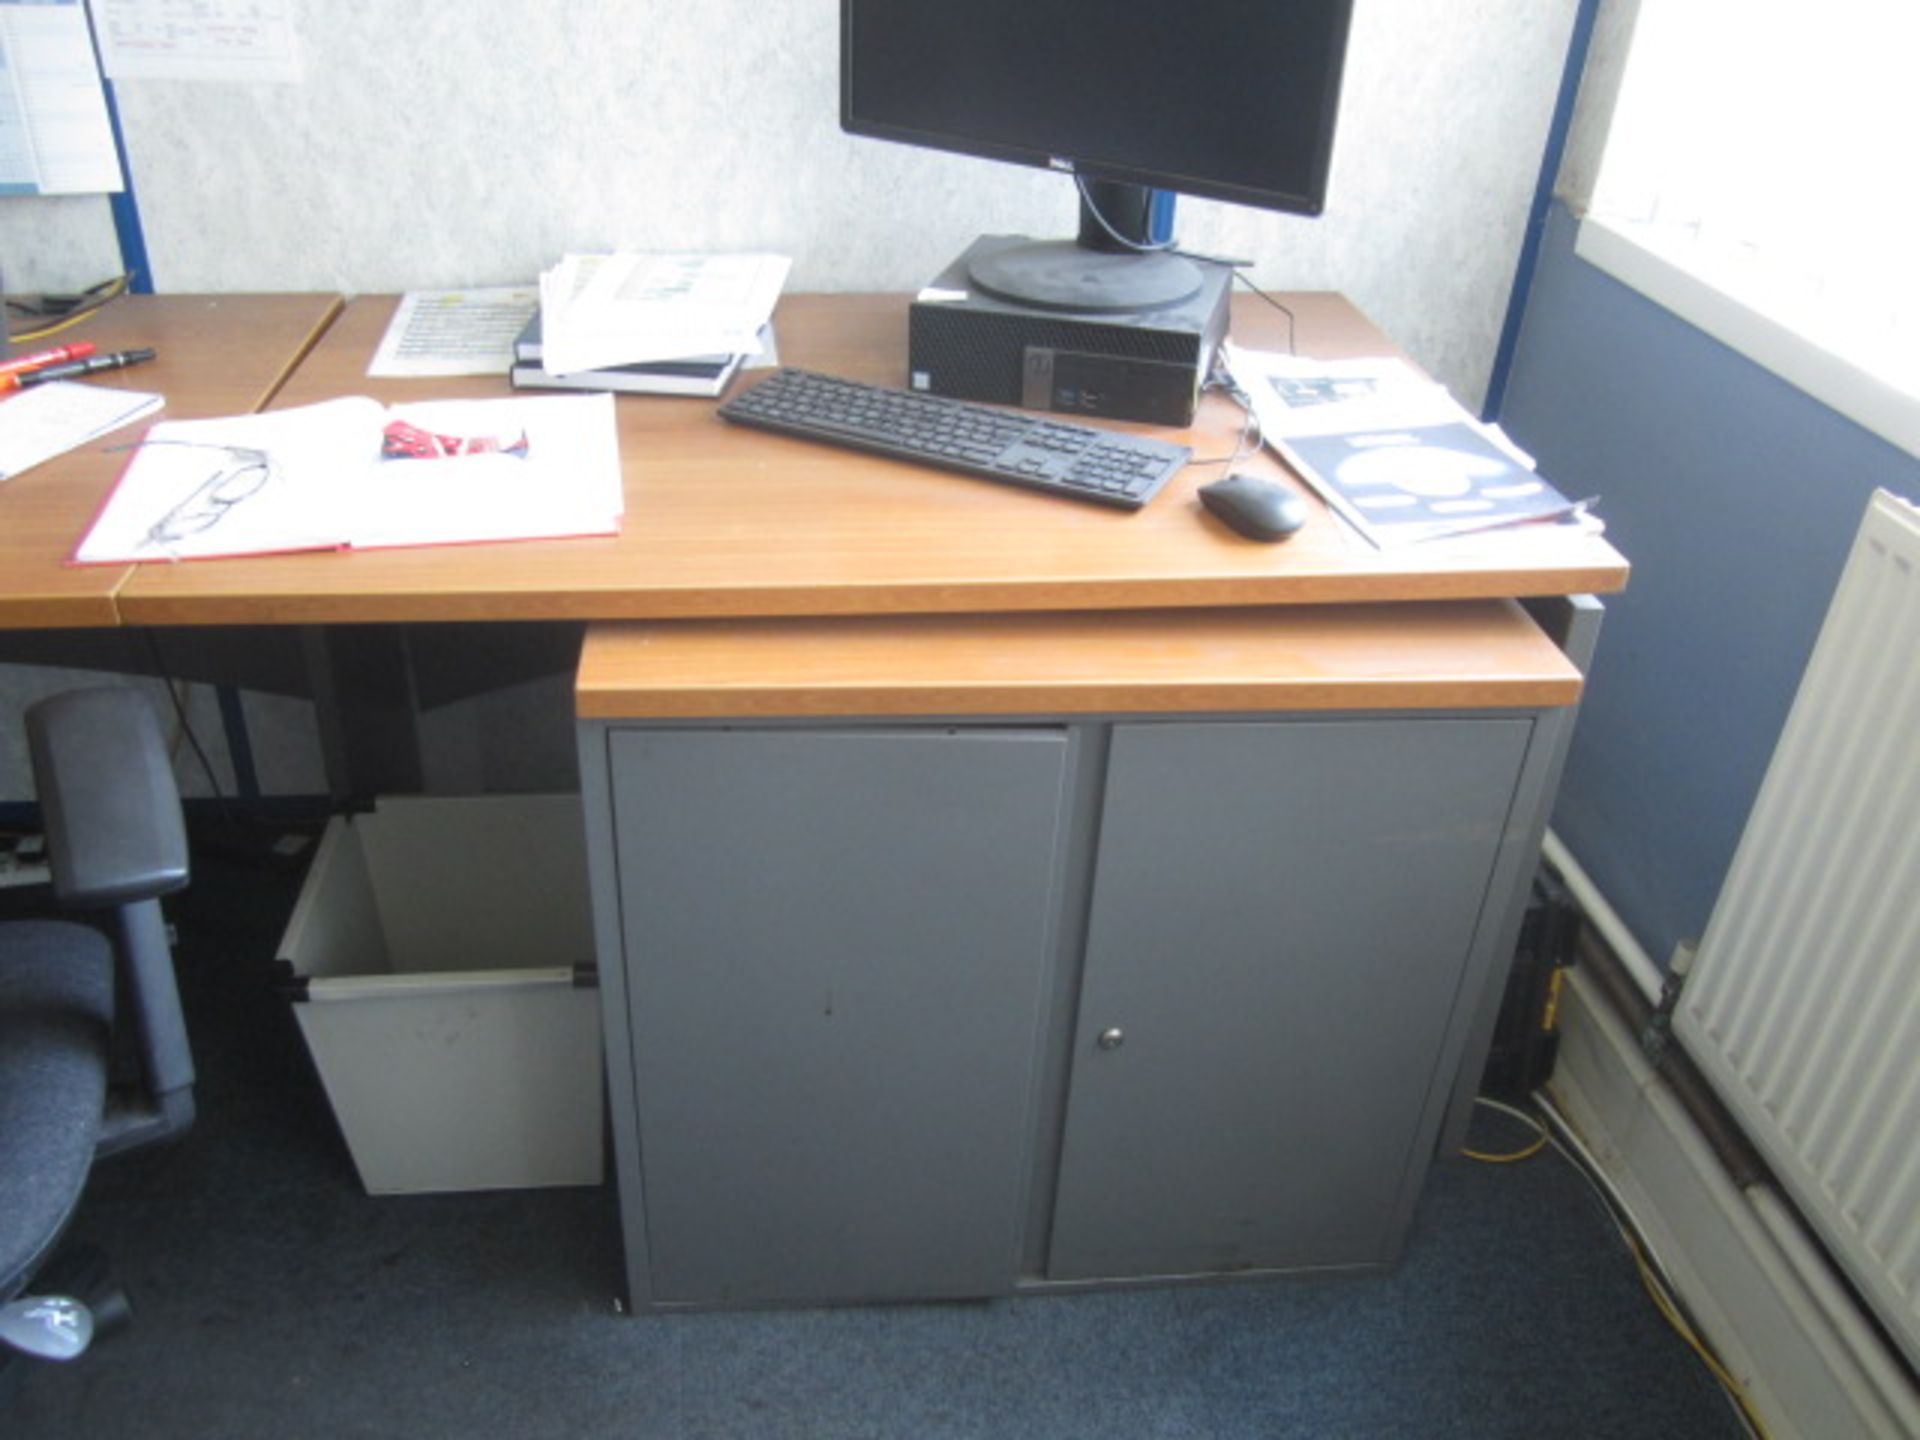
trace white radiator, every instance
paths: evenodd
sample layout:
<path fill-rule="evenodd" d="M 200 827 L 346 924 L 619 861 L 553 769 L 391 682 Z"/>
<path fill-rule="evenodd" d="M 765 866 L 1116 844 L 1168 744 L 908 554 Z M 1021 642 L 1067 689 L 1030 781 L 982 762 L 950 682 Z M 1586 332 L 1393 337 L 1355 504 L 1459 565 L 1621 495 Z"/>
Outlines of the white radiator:
<path fill-rule="evenodd" d="M 1884 491 L 1871 502 L 1681 997 L 1675 1030 L 1911 1361 L 1920 1364 L 1920 646 L 1920 511 Z"/>

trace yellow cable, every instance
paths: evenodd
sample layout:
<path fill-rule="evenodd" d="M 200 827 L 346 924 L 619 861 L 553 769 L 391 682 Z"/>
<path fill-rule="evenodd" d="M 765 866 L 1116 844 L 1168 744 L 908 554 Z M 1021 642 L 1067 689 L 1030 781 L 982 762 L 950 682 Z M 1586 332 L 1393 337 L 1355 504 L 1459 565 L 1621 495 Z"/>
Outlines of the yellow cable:
<path fill-rule="evenodd" d="M 123 274 L 101 287 L 99 299 L 53 323 L 47 324 L 33 330 L 12 334 L 10 338 L 15 342 L 28 342 L 42 340 L 73 327 L 88 319 L 107 303 L 124 292 L 131 279 L 131 274 Z"/>
<path fill-rule="evenodd" d="M 1679 1308 L 1664 1277 L 1633 1226 L 1623 1201 L 1600 1173 L 1597 1166 L 1564 1119 L 1542 1095 L 1534 1098 L 1558 1132 L 1548 1131 L 1554 1145 L 1601 1199 L 1632 1259 L 1641 1282 L 1656 1310 L 1715 1378 L 1757 1440 L 1769 1440 L 1769 1433 L 1748 1398 L 1744 1386 L 1730 1373 Z"/>
<path fill-rule="evenodd" d="M 1463 1147 L 1459 1152 L 1465 1158 L 1483 1163 L 1498 1164 L 1518 1163 L 1539 1154 L 1550 1142 L 1551 1137 L 1545 1127 L 1536 1119 L 1516 1107 L 1482 1096 L 1475 1096 L 1476 1104 L 1505 1114 L 1525 1124 L 1536 1132 L 1538 1138 L 1521 1150 L 1503 1153 L 1482 1152 Z"/>
<path fill-rule="evenodd" d="M 1461 1148 L 1461 1156 L 1484 1163 L 1505 1164 L 1526 1160 L 1553 1144 L 1608 1203 L 1604 1205 L 1630 1254 L 1642 1287 L 1663 1319 L 1709 1371 L 1729 1397 L 1752 1433 L 1760 1440 L 1768 1440 L 1768 1432 L 1747 1397 L 1744 1387 L 1727 1369 L 1681 1311 L 1641 1241 L 1629 1224 L 1617 1198 L 1609 1199 L 1593 1172 L 1566 1145 L 1562 1145 L 1546 1123 L 1523 1109 L 1479 1095 L 1474 1102 L 1523 1122 L 1538 1133 L 1534 1142 L 1520 1150 L 1508 1153 L 1490 1153 Z"/>
<path fill-rule="evenodd" d="M 1522 1150 L 1506 1153 L 1490 1153 L 1477 1151 L 1463 1147 L 1459 1152 L 1462 1157 L 1482 1163 L 1495 1164 L 1505 1164 L 1516 1163 L 1531 1158 L 1546 1148 L 1548 1142 L 1545 1137 L 1540 1137 Z"/>
<path fill-rule="evenodd" d="M 1706 1367 L 1733 1401 L 1752 1432 L 1761 1440 L 1765 1440 L 1769 1433 L 1747 1398 L 1744 1386 L 1724 1365 L 1686 1319 L 1652 1268 L 1637 1239 L 1623 1226 L 1619 1226 L 1620 1232 L 1632 1255 L 1642 1285 L 1657 1310 L 1676 1333 Z"/>

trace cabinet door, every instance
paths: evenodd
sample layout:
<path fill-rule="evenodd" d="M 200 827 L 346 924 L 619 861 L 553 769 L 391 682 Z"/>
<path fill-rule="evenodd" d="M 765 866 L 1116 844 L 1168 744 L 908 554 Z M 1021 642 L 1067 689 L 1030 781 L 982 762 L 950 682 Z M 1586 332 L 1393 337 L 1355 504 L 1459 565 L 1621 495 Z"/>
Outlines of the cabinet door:
<path fill-rule="evenodd" d="M 1058 1279 L 1382 1263 L 1393 1255 L 1433 1131 L 1427 1102 L 1531 726 L 1527 719 L 1404 720 L 1122 727 L 1114 734 L 1048 1271 Z"/>
<path fill-rule="evenodd" d="M 616 843 L 629 984 L 644 1218 L 654 1301 L 838 1300 L 1007 1293 L 1017 1277 L 1067 749 L 1059 730 L 875 732 L 621 732 L 612 738 Z"/>

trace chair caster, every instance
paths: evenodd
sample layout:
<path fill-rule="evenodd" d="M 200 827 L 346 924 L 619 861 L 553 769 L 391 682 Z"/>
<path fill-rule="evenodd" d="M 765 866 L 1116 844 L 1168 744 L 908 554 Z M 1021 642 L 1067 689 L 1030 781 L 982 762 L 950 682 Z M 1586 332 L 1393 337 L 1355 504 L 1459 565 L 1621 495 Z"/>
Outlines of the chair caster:
<path fill-rule="evenodd" d="M 86 1304 L 67 1295 L 22 1296 L 0 1306 L 0 1345 L 37 1359 L 64 1362 L 80 1357 L 91 1345 L 95 1332 L 94 1314 Z"/>

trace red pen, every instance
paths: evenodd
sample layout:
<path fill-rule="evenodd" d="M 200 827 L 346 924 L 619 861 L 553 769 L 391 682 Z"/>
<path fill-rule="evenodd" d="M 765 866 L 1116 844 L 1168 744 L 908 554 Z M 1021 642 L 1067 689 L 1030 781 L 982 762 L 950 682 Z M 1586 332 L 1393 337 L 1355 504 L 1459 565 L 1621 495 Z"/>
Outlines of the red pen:
<path fill-rule="evenodd" d="M 0 376 L 12 377 L 51 365 L 84 358 L 93 354 L 97 348 L 93 342 L 77 341 L 0 361 Z M 14 388 L 0 381 L 0 389 Z"/>

